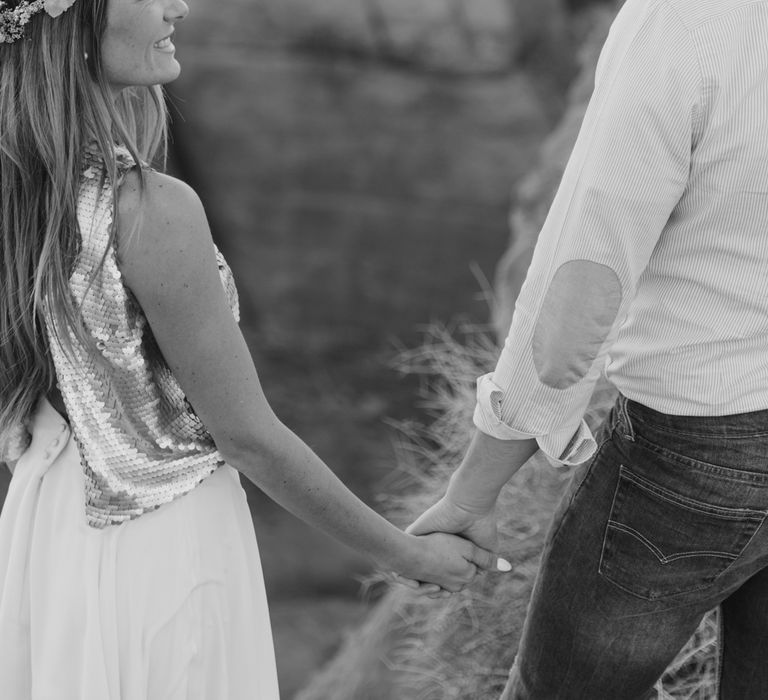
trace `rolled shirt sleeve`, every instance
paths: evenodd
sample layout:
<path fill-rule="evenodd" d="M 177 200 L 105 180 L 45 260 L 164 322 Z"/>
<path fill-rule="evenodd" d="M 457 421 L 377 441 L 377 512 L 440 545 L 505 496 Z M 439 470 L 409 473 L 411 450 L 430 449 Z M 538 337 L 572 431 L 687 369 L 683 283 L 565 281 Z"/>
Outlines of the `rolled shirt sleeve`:
<path fill-rule="evenodd" d="M 691 157 L 701 123 L 702 80 L 694 40 L 667 0 L 627 0 L 614 22 L 598 62 L 595 89 L 563 178 L 538 240 L 527 276 L 516 303 L 511 327 L 494 372 L 479 379 L 474 423 L 480 431 L 501 439 L 536 438 L 542 450 L 555 460 L 570 464 L 587 460 L 596 446 L 583 417 L 610 348 L 625 317 L 651 255 L 687 184 Z"/>

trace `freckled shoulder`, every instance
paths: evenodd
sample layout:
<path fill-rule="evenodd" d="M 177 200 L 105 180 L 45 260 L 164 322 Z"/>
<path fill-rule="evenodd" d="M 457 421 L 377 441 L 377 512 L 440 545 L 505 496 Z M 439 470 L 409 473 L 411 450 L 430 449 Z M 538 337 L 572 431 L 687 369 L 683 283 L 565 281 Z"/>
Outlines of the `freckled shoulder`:
<path fill-rule="evenodd" d="M 189 185 L 173 177 L 152 171 L 144 171 L 142 185 L 139 172 L 135 168 L 127 173 L 118 191 L 116 240 L 119 266 L 129 287 L 136 293 L 136 286 L 142 286 L 155 275 L 168 275 L 175 266 L 192 270 L 212 254 L 213 247 L 209 227 L 200 198 Z"/>
<path fill-rule="evenodd" d="M 168 228 L 186 228 L 195 223 L 200 223 L 197 219 L 205 219 L 202 203 L 194 190 L 181 180 L 162 173 L 147 170 L 141 175 L 135 167 L 126 174 L 118 191 L 117 213 L 118 217 L 117 233 L 119 242 L 129 242 L 131 235 L 140 233 L 142 238 L 152 235 L 152 232 L 162 229 L 167 233 Z"/>

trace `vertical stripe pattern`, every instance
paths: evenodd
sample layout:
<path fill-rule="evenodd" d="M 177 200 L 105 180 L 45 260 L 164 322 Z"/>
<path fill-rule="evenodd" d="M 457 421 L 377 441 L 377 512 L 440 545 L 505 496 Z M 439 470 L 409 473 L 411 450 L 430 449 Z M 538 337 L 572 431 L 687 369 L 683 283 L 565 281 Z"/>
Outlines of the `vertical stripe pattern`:
<path fill-rule="evenodd" d="M 571 462 L 574 445 L 581 460 L 586 452 L 574 435 L 583 435 L 582 418 L 597 379 L 603 372 L 623 394 L 659 411 L 679 415 L 724 415 L 768 408 L 768 0 L 627 0 L 614 22 L 598 62 L 595 89 L 559 189 L 545 223 L 515 309 L 511 329 L 495 371 L 481 380 L 474 423 L 484 432 L 504 439 L 534 436 L 552 457 Z M 558 268 L 582 260 L 585 275 L 608 266 L 620 281 L 621 297 L 610 332 L 598 339 L 579 332 L 569 338 L 572 347 L 564 354 L 561 334 L 541 326 L 551 318 L 583 318 L 586 313 L 604 313 L 599 304 L 582 298 L 583 283 L 557 293 L 564 307 L 558 314 L 540 312 Z M 592 362 L 579 382 L 551 382 L 554 364 L 569 353 Z M 549 381 L 542 382 L 536 367 L 547 366 Z M 558 346 L 543 344 L 533 338 L 554 338 Z M 584 327 L 600 327 L 586 318 Z"/>

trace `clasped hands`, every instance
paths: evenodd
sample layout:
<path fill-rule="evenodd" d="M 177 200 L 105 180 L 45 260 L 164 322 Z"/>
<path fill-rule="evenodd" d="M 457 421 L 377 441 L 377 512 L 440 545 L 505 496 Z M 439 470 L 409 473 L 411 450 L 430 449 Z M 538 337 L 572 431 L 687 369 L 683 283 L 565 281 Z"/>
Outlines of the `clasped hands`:
<path fill-rule="evenodd" d="M 402 574 L 394 574 L 394 580 L 431 598 L 443 598 L 460 591 L 472 582 L 478 574 L 487 571 L 511 572 L 511 563 L 497 556 L 498 537 L 495 507 L 485 512 L 474 512 L 454 502 L 447 494 L 417 518 L 406 530 L 408 534 L 434 540 L 430 560 L 424 563 L 424 572 L 414 579 Z"/>

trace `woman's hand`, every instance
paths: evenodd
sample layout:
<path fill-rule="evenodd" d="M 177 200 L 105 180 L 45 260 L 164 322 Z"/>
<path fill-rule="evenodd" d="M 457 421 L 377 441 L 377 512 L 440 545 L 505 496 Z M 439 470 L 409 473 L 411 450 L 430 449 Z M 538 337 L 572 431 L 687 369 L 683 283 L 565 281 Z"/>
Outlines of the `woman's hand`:
<path fill-rule="evenodd" d="M 497 551 L 498 539 L 495 509 L 482 513 L 475 513 L 460 506 L 445 496 L 421 515 L 406 531 L 410 534 L 420 536 L 428 536 L 432 533 L 455 533 L 461 535 L 475 545 L 478 551 L 488 553 Z M 454 590 L 444 586 L 434 585 L 438 582 L 429 582 L 425 579 L 396 575 L 394 580 L 432 598 L 447 597 Z M 505 560 L 492 555 L 487 561 L 488 566 L 479 567 L 487 570 L 510 571 L 512 566 Z"/>
<path fill-rule="evenodd" d="M 498 559 L 495 553 L 479 547 L 466 539 L 445 533 L 431 533 L 411 537 L 411 551 L 405 560 L 395 567 L 401 578 L 422 584 L 435 584 L 430 589 L 437 588 L 450 592 L 458 592 L 471 583 L 479 571 L 497 570 Z"/>

